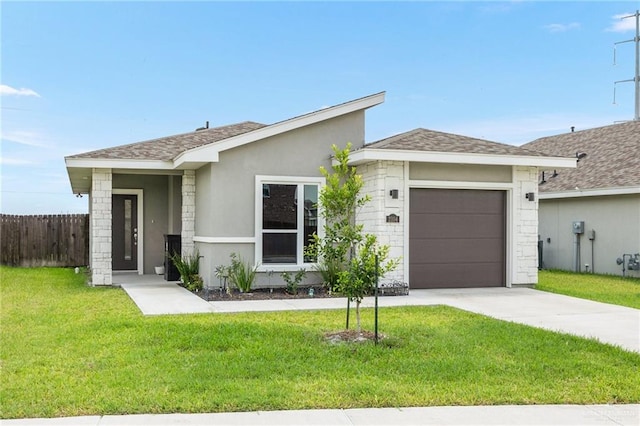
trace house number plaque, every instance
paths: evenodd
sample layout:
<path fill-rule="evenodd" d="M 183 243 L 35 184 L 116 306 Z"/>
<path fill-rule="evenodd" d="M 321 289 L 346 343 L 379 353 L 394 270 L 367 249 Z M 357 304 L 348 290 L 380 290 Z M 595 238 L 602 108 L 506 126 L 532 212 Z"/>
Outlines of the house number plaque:
<path fill-rule="evenodd" d="M 398 223 L 400 222 L 400 218 L 398 215 L 394 214 L 389 214 L 391 215 L 386 216 L 386 222 L 389 223 Z"/>

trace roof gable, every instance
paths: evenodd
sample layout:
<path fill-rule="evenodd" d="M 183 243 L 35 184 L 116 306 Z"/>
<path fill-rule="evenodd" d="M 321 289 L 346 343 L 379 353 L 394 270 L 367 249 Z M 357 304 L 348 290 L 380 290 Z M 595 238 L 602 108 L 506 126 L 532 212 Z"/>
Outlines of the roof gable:
<path fill-rule="evenodd" d="M 379 160 L 423 162 L 438 163 L 472 164 L 519 166 L 547 166 L 559 168 L 575 167 L 575 159 L 560 157 L 550 157 L 538 152 L 525 149 L 515 146 L 459 135 L 419 128 L 366 145 L 361 149 L 353 152 L 350 157 L 351 164 L 359 164 Z"/>
<path fill-rule="evenodd" d="M 538 156 L 544 156 L 541 153 L 524 149 L 520 147 L 490 141 L 471 137 L 448 133 L 435 131 L 422 128 L 419 128 L 400 134 L 366 145 L 365 148 L 439 152 L 505 155 Z"/>
<path fill-rule="evenodd" d="M 208 162 L 217 162 L 220 152 L 306 126 L 374 106 L 384 101 L 385 91 L 295 117 L 269 125 L 248 121 L 230 125 L 207 129 L 99 150 L 65 157 L 67 168 L 90 167 L 116 167 L 124 169 L 176 169 L 197 168 Z"/>
<path fill-rule="evenodd" d="M 546 183 L 540 185 L 540 192 L 560 192 L 581 190 L 632 187 L 640 187 L 640 121 L 631 121 L 602 127 L 541 138 L 522 146 L 528 149 L 551 155 L 571 156 L 575 157 L 577 152 L 583 152 L 588 155 L 580 160 L 576 169 L 561 171 L 556 177 L 550 178 L 553 173 L 547 173 L 545 177 Z"/>
<path fill-rule="evenodd" d="M 364 110 L 384 102 L 385 91 L 375 94 L 302 115 L 295 117 L 266 126 L 250 133 L 238 135 L 209 145 L 198 147 L 182 153 L 175 158 L 174 162 L 175 168 L 196 168 L 207 162 L 217 162 L 221 152 L 240 146 L 290 131 L 354 112 Z"/>
<path fill-rule="evenodd" d="M 82 159 L 149 160 L 170 161 L 184 151 L 205 145 L 262 128 L 267 125 L 249 121 L 201 130 L 129 144 L 103 149 L 66 157 L 70 159 Z"/>

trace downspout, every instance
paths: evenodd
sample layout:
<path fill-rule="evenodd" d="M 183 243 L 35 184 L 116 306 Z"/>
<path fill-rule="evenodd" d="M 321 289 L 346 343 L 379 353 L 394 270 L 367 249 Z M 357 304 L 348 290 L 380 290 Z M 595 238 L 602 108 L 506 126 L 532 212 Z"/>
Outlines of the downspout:
<path fill-rule="evenodd" d="M 581 271 L 580 260 L 580 234 L 576 233 L 574 233 L 574 270 L 575 272 L 579 272 Z"/>

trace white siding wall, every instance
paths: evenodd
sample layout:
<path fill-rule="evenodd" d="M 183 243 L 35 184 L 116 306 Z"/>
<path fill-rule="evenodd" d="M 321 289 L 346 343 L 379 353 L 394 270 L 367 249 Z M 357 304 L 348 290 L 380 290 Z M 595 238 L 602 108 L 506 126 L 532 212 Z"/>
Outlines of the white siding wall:
<path fill-rule="evenodd" d="M 622 267 L 616 264 L 616 259 L 624 253 L 640 253 L 640 194 L 630 194 L 626 195 L 617 195 L 582 197 L 559 199 L 548 199 L 540 201 L 540 235 L 543 241 L 543 261 L 546 268 L 574 270 L 574 237 L 572 229 L 572 221 L 585 221 L 585 233 L 580 238 L 580 264 L 582 272 L 586 272 L 585 264 L 589 264 L 589 270 L 596 273 L 622 275 Z M 640 277 L 640 271 L 625 271 L 628 276 Z M 594 242 L 590 241 L 588 235 L 591 230 L 596 232 Z"/>

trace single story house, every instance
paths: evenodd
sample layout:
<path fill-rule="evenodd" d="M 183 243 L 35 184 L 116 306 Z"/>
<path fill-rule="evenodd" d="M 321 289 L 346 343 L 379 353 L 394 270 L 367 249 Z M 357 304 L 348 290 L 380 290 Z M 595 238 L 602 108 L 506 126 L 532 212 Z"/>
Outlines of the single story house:
<path fill-rule="evenodd" d="M 541 138 L 524 145 L 524 148 L 549 155 L 581 157 L 576 168 L 559 171 L 552 168 L 541 168 L 539 179 L 539 197 L 540 201 L 539 224 L 544 267 L 578 271 L 620 275 L 624 273 L 628 276 L 640 277 L 640 271 L 628 268 L 640 260 L 640 184 L 640 121 L 636 120 L 607 126 Z M 626 254 L 623 264 L 619 264 L 616 260 Z"/>
<path fill-rule="evenodd" d="M 303 252 L 309 234 L 323 231 L 322 217 L 316 207 L 320 188 L 325 183 L 318 166 L 332 166 L 332 143 L 342 147 L 352 142 L 351 164 L 356 165 L 365 182 L 364 191 L 373 199 L 357 215 L 357 221 L 391 247 L 391 256 L 403 258 L 400 267 L 383 279 L 407 281 L 412 288 L 531 285 L 537 282 L 538 200 L 538 169 L 575 168 L 575 158 L 549 156 L 521 148 L 467 137 L 419 129 L 365 145 L 365 111 L 385 101 L 382 92 L 268 125 L 246 122 L 218 127 L 70 156 L 65 159 L 73 193 L 89 194 L 91 275 L 93 285 L 111 285 L 113 271 L 129 271 L 150 275 L 165 259 L 165 235 L 180 235 L 182 254 L 201 253 L 200 272 L 207 286 L 216 287 L 215 267 L 229 264 L 229 255 L 234 252 L 258 267 L 257 287 L 283 285 L 280 271 L 312 270 L 314 265 L 306 261 Z"/>

